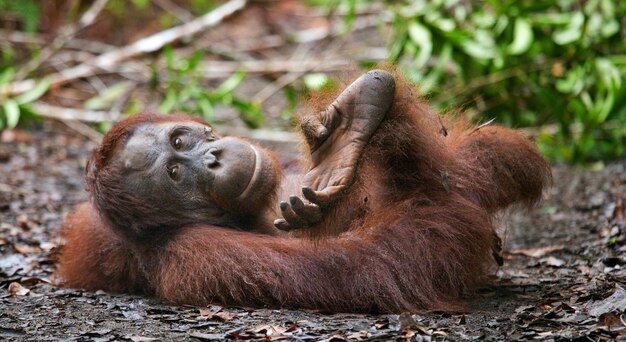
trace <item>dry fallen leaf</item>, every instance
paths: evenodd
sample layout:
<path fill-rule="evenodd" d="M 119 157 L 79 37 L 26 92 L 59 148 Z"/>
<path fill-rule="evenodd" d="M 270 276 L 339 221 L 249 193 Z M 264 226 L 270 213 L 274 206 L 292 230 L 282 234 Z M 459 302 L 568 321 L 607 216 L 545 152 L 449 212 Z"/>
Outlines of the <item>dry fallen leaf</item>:
<path fill-rule="evenodd" d="M 562 250 L 565 247 L 561 245 L 555 245 L 551 246 L 547 246 L 545 247 L 535 248 L 523 249 L 513 250 L 508 253 L 512 254 L 518 254 L 525 255 L 531 257 L 541 257 L 556 251 Z"/>
<path fill-rule="evenodd" d="M 378 320 L 374 323 L 374 326 L 375 328 L 380 330 L 385 329 L 389 327 L 389 320 L 386 318 Z"/>
<path fill-rule="evenodd" d="M 25 244 L 15 243 L 14 248 L 18 253 L 23 254 L 33 254 L 40 253 L 41 249 L 38 247 L 32 246 Z"/>
<path fill-rule="evenodd" d="M 207 333 L 195 332 L 193 332 L 188 335 L 191 337 L 196 338 L 202 340 L 212 341 L 219 340 L 224 340 L 225 338 L 223 334 Z"/>
<path fill-rule="evenodd" d="M 331 335 L 326 339 L 319 340 L 321 341 L 319 342 L 323 342 L 340 341 L 345 341 L 346 339 L 346 337 L 340 334 L 336 333 Z"/>
<path fill-rule="evenodd" d="M 213 320 L 214 319 L 218 319 L 224 321 L 228 321 L 238 316 L 238 314 L 237 313 L 225 312 L 219 312 L 212 315 Z"/>
<path fill-rule="evenodd" d="M 535 306 L 533 305 L 522 305 L 524 306 L 520 306 L 517 308 L 515 310 L 516 313 L 520 313 L 526 311 L 531 311 L 535 309 Z"/>
<path fill-rule="evenodd" d="M 286 329 L 278 326 L 270 325 L 259 325 L 261 326 L 253 327 L 254 328 L 247 330 L 258 334 L 263 334 L 267 336 L 273 336 L 278 335 L 283 333 L 287 330 Z"/>
<path fill-rule="evenodd" d="M 593 302 L 588 308 L 588 312 L 591 316 L 598 317 L 605 313 L 613 311 L 622 311 L 626 310 L 626 291 L 621 287 L 618 284 L 613 294 L 605 299 Z"/>
<path fill-rule="evenodd" d="M 540 263 L 544 264 L 548 266 L 555 267 L 561 267 L 565 265 L 565 261 L 562 260 L 551 256 L 549 257 L 540 259 Z"/>
<path fill-rule="evenodd" d="M 199 311 L 201 317 L 206 317 L 211 316 L 215 313 L 211 310 L 206 308 L 200 308 Z"/>
<path fill-rule="evenodd" d="M 38 277 L 30 277 L 26 278 L 23 278 L 20 280 L 22 285 L 35 285 L 39 283 L 45 283 L 50 284 L 51 282 L 51 280 L 46 278 Z"/>
<path fill-rule="evenodd" d="M 614 314 L 609 312 L 610 313 L 605 313 L 600 315 L 598 319 L 598 326 L 605 326 L 609 328 L 619 327 L 623 326 L 622 322 L 619 317 Z"/>
<path fill-rule="evenodd" d="M 347 339 L 355 339 L 359 341 L 368 339 L 369 338 L 371 334 L 364 330 L 360 330 L 362 331 L 355 332 L 347 336 Z"/>
<path fill-rule="evenodd" d="M 536 333 L 536 335 L 542 338 L 544 338 L 552 335 L 554 333 L 551 331 L 546 331 L 544 332 L 540 332 Z"/>
<path fill-rule="evenodd" d="M 55 243 L 49 242 L 41 242 L 39 246 L 42 250 L 47 252 L 55 248 L 59 246 Z"/>
<path fill-rule="evenodd" d="M 19 282 L 13 282 L 9 284 L 8 289 L 9 293 L 12 295 L 23 296 L 27 295 L 30 291 L 30 290 L 22 286 Z"/>
<path fill-rule="evenodd" d="M 150 337 L 138 336 L 131 336 L 127 338 L 134 342 L 149 342 L 159 340 L 159 338 Z"/>

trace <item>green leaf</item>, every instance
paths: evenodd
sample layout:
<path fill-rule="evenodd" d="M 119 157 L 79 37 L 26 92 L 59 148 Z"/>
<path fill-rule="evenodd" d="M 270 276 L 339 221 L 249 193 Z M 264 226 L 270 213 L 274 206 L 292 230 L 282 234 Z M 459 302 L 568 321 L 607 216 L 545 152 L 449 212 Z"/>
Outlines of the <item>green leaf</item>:
<path fill-rule="evenodd" d="M 422 68 L 430 58 L 432 54 L 433 45 L 431 32 L 423 25 L 418 22 L 414 21 L 409 24 L 408 29 L 408 34 L 412 41 L 416 43 L 419 48 L 419 52 L 415 59 L 415 64 L 416 68 Z"/>
<path fill-rule="evenodd" d="M 246 76 L 246 72 L 238 71 L 233 74 L 227 79 L 217 88 L 211 93 L 217 97 L 222 97 L 230 93 L 244 80 Z"/>
<path fill-rule="evenodd" d="M 310 74 L 306 74 L 303 78 L 304 83 L 307 88 L 308 89 L 315 90 L 319 90 L 323 88 L 329 81 L 329 79 L 327 75 L 323 73 L 308 73 Z"/>
<path fill-rule="evenodd" d="M 616 89 L 621 87 L 622 78 L 620 74 L 620 70 L 607 58 L 597 58 L 595 61 L 595 65 L 596 69 L 601 81 L 604 86 L 609 89 Z"/>
<path fill-rule="evenodd" d="M 7 99 L 3 105 L 4 113 L 5 111 L 6 123 L 7 127 L 11 129 L 16 127 L 19 121 L 20 115 L 20 110 L 17 102 L 12 99 Z"/>
<path fill-rule="evenodd" d="M 388 52 L 388 61 L 395 64 L 399 59 L 399 58 L 405 54 L 407 44 L 410 38 L 408 36 L 406 25 L 396 25 L 402 28 L 396 28 L 396 34 L 389 47 Z"/>
<path fill-rule="evenodd" d="M 483 59 L 490 59 L 495 56 L 495 52 L 492 47 L 489 47 L 474 40 L 469 39 L 463 42 L 462 45 L 463 50 L 469 55 L 476 58 Z"/>
<path fill-rule="evenodd" d="M 344 0 L 347 6 L 347 11 L 346 15 L 344 19 L 344 28 L 345 32 L 348 32 L 352 26 L 354 21 L 356 17 L 356 0 Z"/>
<path fill-rule="evenodd" d="M 420 0 L 416 1 L 399 2 L 399 4 L 405 4 L 401 6 L 398 6 L 396 12 L 400 15 L 405 18 L 411 18 L 419 16 L 426 14 L 424 13 L 433 5 L 429 5 L 425 2 L 427 1 Z"/>
<path fill-rule="evenodd" d="M 251 128 L 258 128 L 263 124 L 265 120 L 265 116 L 262 111 L 260 104 L 243 100 L 238 98 L 232 98 L 232 106 L 240 111 L 242 120 Z"/>
<path fill-rule="evenodd" d="M 431 24 L 435 27 L 444 32 L 449 32 L 455 29 L 456 27 L 455 21 L 451 19 L 447 18 L 438 17 L 438 18 L 432 20 Z"/>
<path fill-rule="evenodd" d="M 138 9 L 143 10 L 145 10 L 148 6 L 150 2 L 149 0 L 132 0 L 133 5 Z"/>
<path fill-rule="evenodd" d="M 176 65 L 175 63 L 175 59 L 174 54 L 172 47 L 168 45 L 163 48 L 163 54 L 165 58 L 166 62 L 166 68 L 170 70 L 174 70 Z"/>
<path fill-rule="evenodd" d="M 499 16 L 495 24 L 492 28 L 488 28 L 489 30 L 493 32 L 494 36 L 499 36 L 510 26 L 509 22 L 513 21 L 514 18 L 509 18 L 509 17 L 505 15 L 500 15 L 502 16 Z"/>
<path fill-rule="evenodd" d="M 440 79 L 445 69 L 445 68 L 449 66 L 452 56 L 453 46 L 449 43 L 445 43 L 441 50 L 437 63 L 433 69 L 427 74 L 421 82 L 417 82 L 420 84 L 420 91 L 427 93 L 434 89 L 437 83 Z"/>
<path fill-rule="evenodd" d="M 585 83 L 585 69 L 581 66 L 577 66 L 567 72 L 566 77 L 562 79 L 557 80 L 556 85 L 557 90 L 563 93 L 568 94 L 579 94 L 583 90 Z"/>
<path fill-rule="evenodd" d="M 213 105 L 209 99 L 204 96 L 197 100 L 197 102 L 201 112 L 204 119 L 210 122 L 214 120 L 214 110 Z"/>
<path fill-rule="evenodd" d="M 189 99 L 191 99 L 194 93 L 194 90 L 192 86 L 186 86 L 179 91 L 177 95 L 177 102 L 180 104 L 186 103 Z"/>
<path fill-rule="evenodd" d="M 189 58 L 188 62 L 188 66 L 189 70 L 195 70 L 195 69 L 200 61 L 204 58 L 204 51 L 202 50 L 196 50 L 193 55 Z"/>
<path fill-rule="evenodd" d="M 103 109 L 110 108 L 116 100 L 127 92 L 130 86 L 130 82 L 120 82 L 115 84 L 102 92 L 102 93 L 86 101 L 84 105 L 85 109 L 95 110 L 99 110 Z"/>
<path fill-rule="evenodd" d="M 170 111 L 174 108 L 178 101 L 177 100 L 177 94 L 175 90 L 173 89 L 169 89 L 164 100 L 163 101 L 159 106 L 159 111 L 162 113 L 170 113 Z"/>
<path fill-rule="evenodd" d="M 298 103 L 298 96 L 294 88 L 289 86 L 290 87 L 285 87 L 283 90 L 284 97 L 287 101 L 287 105 L 286 107 L 281 114 L 281 117 L 285 119 L 286 120 L 292 117 L 292 115 L 296 108 Z"/>
<path fill-rule="evenodd" d="M 565 45 L 571 43 L 580 39 L 582 35 L 585 18 L 582 12 L 579 11 L 574 13 L 571 20 L 567 26 L 563 29 L 555 31 L 552 37 L 555 42 L 560 45 Z"/>
<path fill-rule="evenodd" d="M 606 38 L 610 37 L 619 32 L 620 26 L 617 20 L 614 19 L 606 21 L 601 28 L 601 32 L 602 36 Z"/>
<path fill-rule="evenodd" d="M 610 17 L 616 16 L 614 0 L 600 0 L 600 6 L 601 10 L 605 16 Z M 622 11 L 623 9 L 623 4 L 622 6 Z M 615 3 L 619 3 L 620 2 L 615 2 Z"/>
<path fill-rule="evenodd" d="M 42 79 L 37 85 L 30 90 L 14 98 L 18 104 L 26 104 L 34 101 L 39 98 L 46 93 L 50 85 L 50 80 L 46 78 Z"/>
<path fill-rule="evenodd" d="M 569 12 L 559 13 L 536 13 L 532 15 L 529 19 L 531 20 L 534 25 L 565 25 L 571 22 L 573 14 Z"/>
<path fill-rule="evenodd" d="M 0 85 L 6 84 L 10 82 L 12 79 L 15 73 L 15 71 L 13 67 L 7 67 L 7 68 L 1 71 L 0 74 Z"/>
<path fill-rule="evenodd" d="M 496 13 L 489 11 L 474 11 L 470 16 L 470 21 L 475 24 L 479 27 L 485 28 L 492 27 L 496 23 L 497 19 Z"/>
<path fill-rule="evenodd" d="M 615 94 L 614 89 L 609 89 L 604 92 L 606 93 L 603 97 L 601 94 L 597 94 L 595 105 L 595 121 L 598 123 L 604 123 L 611 112 L 615 103 Z"/>
<path fill-rule="evenodd" d="M 514 55 L 518 55 L 526 52 L 531 45 L 533 40 L 533 33 L 532 28 L 529 22 L 524 18 L 517 18 L 514 25 L 514 38 L 512 42 L 507 49 L 509 54 Z"/>
<path fill-rule="evenodd" d="M 26 32 L 36 32 L 39 21 L 40 14 L 40 5 L 38 1 L 32 0 L 21 0 L 19 1 L 8 1 L 8 6 L 10 11 L 14 13 L 23 20 Z"/>

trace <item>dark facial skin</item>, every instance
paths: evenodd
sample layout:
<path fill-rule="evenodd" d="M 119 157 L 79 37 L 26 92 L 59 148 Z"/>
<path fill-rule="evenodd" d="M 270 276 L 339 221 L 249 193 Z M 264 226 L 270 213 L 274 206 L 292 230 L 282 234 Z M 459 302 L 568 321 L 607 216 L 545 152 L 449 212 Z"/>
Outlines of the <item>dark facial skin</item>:
<path fill-rule="evenodd" d="M 258 213 L 261 206 L 266 204 L 258 198 L 266 198 L 272 195 L 278 181 L 272 159 L 261 149 L 241 139 L 231 137 L 219 138 L 213 133 L 210 127 L 194 122 L 162 122 L 164 123 L 140 125 L 129 139 L 116 154 L 113 161 L 125 176 L 125 186 L 133 192 L 150 203 L 156 203 L 162 208 L 175 212 L 183 219 L 219 225 L 232 221 L 232 217 Z"/>

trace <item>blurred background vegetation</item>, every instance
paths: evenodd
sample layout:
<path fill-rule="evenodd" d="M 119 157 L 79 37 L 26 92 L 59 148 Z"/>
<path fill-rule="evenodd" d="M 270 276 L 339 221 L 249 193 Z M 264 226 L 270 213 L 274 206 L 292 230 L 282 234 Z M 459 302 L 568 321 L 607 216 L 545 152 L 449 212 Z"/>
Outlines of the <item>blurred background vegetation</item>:
<path fill-rule="evenodd" d="M 467 0 L 365 1 L 349 0 L 271 1 L 240 1 L 240 13 L 222 18 L 212 33 L 202 33 L 202 39 L 183 35 L 155 50 L 130 55 L 111 66 L 97 68 L 74 79 L 62 71 L 86 66 L 103 54 L 162 31 L 188 23 L 234 1 L 166 0 L 68 0 L 64 1 L 0 0 L 0 128 L 11 129 L 42 116 L 88 122 L 90 127 L 105 131 L 113 119 L 141 110 L 180 111 L 200 115 L 213 123 L 223 121 L 218 114 L 225 108 L 235 113 L 238 121 L 251 128 L 263 127 L 288 128 L 291 116 L 299 107 L 299 100 L 310 91 L 333 86 L 343 70 L 363 70 L 385 61 L 393 63 L 411 80 L 418 84 L 432 105 L 443 112 L 462 113 L 478 123 L 495 119 L 495 123 L 526 130 L 538 143 L 545 155 L 556 162 L 586 164 L 624 157 L 626 146 L 626 1 L 605 0 Z M 360 44 L 368 47 L 352 50 L 345 47 Z M 68 115 L 50 114 L 61 110 Z M 92 11 L 95 19 L 84 14 Z"/>

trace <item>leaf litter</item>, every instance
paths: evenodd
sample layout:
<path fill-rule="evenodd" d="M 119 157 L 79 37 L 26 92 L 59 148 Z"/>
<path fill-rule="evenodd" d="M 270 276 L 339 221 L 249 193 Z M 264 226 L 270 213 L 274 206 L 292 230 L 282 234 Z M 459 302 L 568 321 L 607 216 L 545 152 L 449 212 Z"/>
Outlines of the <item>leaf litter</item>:
<path fill-rule="evenodd" d="M 596 172 L 560 167 L 555 168 L 555 187 L 546 191 L 546 199 L 529 213 L 509 214 L 501 223 L 504 245 L 505 265 L 494 270 L 490 283 L 468 298 L 467 311 L 455 313 L 401 313 L 384 315 L 330 314 L 309 310 L 300 311 L 211 306 L 202 307 L 170 305 L 147 297 L 109 294 L 102 291 L 91 292 L 57 287 L 53 276 L 55 256 L 61 243 L 57 236 L 63 218 L 75 205 L 86 199 L 82 178 L 86 158 L 94 144 L 55 123 L 44 122 L 41 129 L 31 133 L 2 133 L 7 137 L 0 147 L 0 324 L 0 340 L 90 340 L 94 341 L 219 340 L 233 339 L 252 340 L 358 341 L 365 340 L 414 340 L 425 341 L 458 340 L 626 340 L 626 279 L 624 269 L 626 261 L 626 228 L 624 199 L 626 194 L 626 162 L 615 162 Z"/>

